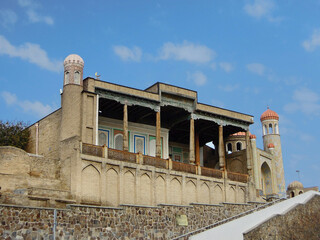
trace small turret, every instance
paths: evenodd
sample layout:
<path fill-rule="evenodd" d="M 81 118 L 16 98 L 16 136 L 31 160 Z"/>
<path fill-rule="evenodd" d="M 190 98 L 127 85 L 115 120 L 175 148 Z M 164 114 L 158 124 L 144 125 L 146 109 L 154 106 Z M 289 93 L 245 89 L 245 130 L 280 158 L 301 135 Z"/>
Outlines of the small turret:
<path fill-rule="evenodd" d="M 83 74 L 84 62 L 82 58 L 78 55 L 74 54 L 70 54 L 72 55 L 67 56 L 64 61 L 64 86 L 70 84 L 83 85 Z"/>
<path fill-rule="evenodd" d="M 61 141 L 75 136 L 80 136 L 81 132 L 81 94 L 83 90 L 83 73 L 84 63 L 83 59 L 79 56 L 75 54 L 71 54 L 65 58 L 64 63 L 64 72 L 63 91 L 61 95 L 62 116 L 60 137 Z"/>

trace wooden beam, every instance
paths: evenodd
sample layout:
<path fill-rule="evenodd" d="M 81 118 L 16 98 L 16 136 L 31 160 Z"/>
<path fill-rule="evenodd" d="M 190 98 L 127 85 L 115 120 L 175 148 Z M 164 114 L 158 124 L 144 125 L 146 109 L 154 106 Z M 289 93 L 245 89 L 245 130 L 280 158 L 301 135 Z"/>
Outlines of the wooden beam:
<path fill-rule="evenodd" d="M 156 113 L 156 157 L 162 158 L 161 157 L 161 126 L 160 111 L 159 111 L 157 112 Z"/>

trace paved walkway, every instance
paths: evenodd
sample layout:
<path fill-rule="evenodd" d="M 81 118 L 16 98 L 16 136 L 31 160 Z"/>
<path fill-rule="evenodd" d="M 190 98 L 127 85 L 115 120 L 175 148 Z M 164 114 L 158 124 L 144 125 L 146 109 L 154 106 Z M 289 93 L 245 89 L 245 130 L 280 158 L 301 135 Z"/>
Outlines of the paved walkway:
<path fill-rule="evenodd" d="M 299 204 L 304 204 L 309 201 L 312 197 L 316 195 L 320 195 L 320 193 L 315 191 L 309 191 L 305 193 L 278 203 L 269 207 L 245 216 L 227 223 L 208 230 L 193 236 L 188 239 L 195 240 L 210 240 L 214 239 L 219 240 L 243 240 L 243 234 L 250 231 L 258 226 L 276 215 L 280 214 L 282 215 L 289 211 Z"/>

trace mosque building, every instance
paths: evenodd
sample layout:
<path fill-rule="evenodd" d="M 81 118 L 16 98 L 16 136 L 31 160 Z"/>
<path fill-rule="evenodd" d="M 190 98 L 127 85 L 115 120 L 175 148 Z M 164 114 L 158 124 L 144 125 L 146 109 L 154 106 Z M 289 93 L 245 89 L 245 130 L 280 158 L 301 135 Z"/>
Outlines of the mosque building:
<path fill-rule="evenodd" d="M 29 127 L 30 137 L 27 151 L 10 147 L 0 147 L 0 176 L 2 194 L 7 195 L 3 203 L 24 204 L 35 206 L 50 206 L 61 207 L 71 203 L 107 206 L 118 206 L 122 204 L 135 204 L 149 206 L 164 204 L 187 205 L 192 203 L 217 204 L 222 202 L 241 203 L 256 201 L 265 201 L 271 198 L 281 198 L 286 196 L 278 114 L 268 108 L 260 117 L 263 135 L 263 150 L 256 147 L 256 136 L 249 132 L 249 126 L 254 123 L 253 116 L 197 102 L 199 97 L 195 91 L 159 82 L 143 90 L 136 89 L 88 77 L 83 79 L 84 60 L 79 56 L 71 53 L 64 61 L 64 70 L 63 89 L 61 95 L 61 107 Z"/>

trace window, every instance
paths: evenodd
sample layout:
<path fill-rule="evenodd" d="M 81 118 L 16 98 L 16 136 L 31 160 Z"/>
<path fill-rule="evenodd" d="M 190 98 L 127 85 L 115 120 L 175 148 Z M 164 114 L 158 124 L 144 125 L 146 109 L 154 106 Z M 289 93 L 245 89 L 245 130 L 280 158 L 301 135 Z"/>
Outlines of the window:
<path fill-rule="evenodd" d="M 238 151 L 242 150 L 242 143 L 241 142 L 237 142 L 236 148 L 237 146 L 237 151 Z"/>
<path fill-rule="evenodd" d="M 233 144 L 229 143 L 227 145 L 227 152 L 228 154 L 232 153 L 232 145 Z"/>
<path fill-rule="evenodd" d="M 267 133 L 267 128 L 265 124 L 263 127 L 263 135 L 266 135 Z"/>
<path fill-rule="evenodd" d="M 123 150 L 123 135 L 121 134 L 117 134 L 114 138 L 114 148 L 118 150 Z"/>
<path fill-rule="evenodd" d="M 65 74 L 65 84 L 69 84 L 69 77 L 70 75 L 68 71 L 66 71 Z"/>
<path fill-rule="evenodd" d="M 100 131 L 98 140 L 99 142 L 100 147 L 101 146 L 106 145 L 107 147 L 107 138 L 105 134 L 106 133 L 101 132 Z"/>
<path fill-rule="evenodd" d="M 80 72 L 78 71 L 77 70 L 74 74 L 74 82 L 75 84 L 79 84 L 80 86 Z"/>
<path fill-rule="evenodd" d="M 135 135 L 135 133 L 133 137 L 134 141 L 134 152 L 137 153 L 141 152 L 142 154 L 146 154 L 145 151 L 145 143 L 146 137 L 142 135 Z"/>
<path fill-rule="evenodd" d="M 273 134 L 273 128 L 271 122 L 269 125 L 269 134 Z"/>
<path fill-rule="evenodd" d="M 144 153 L 144 143 L 142 139 L 137 139 L 136 142 L 136 151 L 142 153 Z"/>

